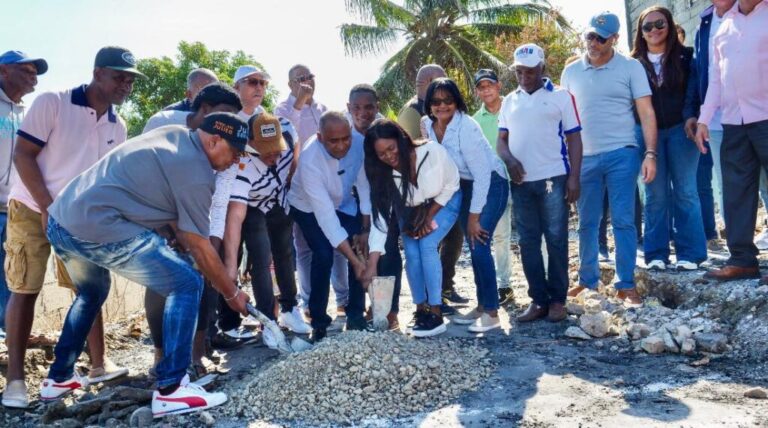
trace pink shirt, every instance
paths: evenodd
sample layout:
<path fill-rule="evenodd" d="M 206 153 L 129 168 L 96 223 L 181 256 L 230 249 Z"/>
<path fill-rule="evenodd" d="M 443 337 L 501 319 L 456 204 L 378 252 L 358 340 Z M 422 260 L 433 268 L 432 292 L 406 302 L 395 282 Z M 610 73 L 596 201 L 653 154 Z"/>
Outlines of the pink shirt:
<path fill-rule="evenodd" d="M 112 107 L 97 120 L 95 110 L 88 106 L 85 94 L 86 84 L 74 89 L 56 93 L 49 92 L 39 95 L 28 110 L 17 134 L 42 148 L 36 159 L 51 197 L 55 198 L 68 182 L 89 168 L 110 151 L 126 140 L 127 131 L 124 123 Z M 36 212 L 41 212 L 39 207 L 21 180 L 15 180 L 8 199 L 15 199 Z"/>
<path fill-rule="evenodd" d="M 699 122 L 709 125 L 718 108 L 722 109 L 722 123 L 732 125 L 748 124 L 768 120 L 768 0 L 763 0 L 746 16 L 739 11 L 739 1 L 723 17 L 723 21 L 714 40 L 713 71 L 709 76 L 709 87 L 705 101 L 701 108 Z"/>
<path fill-rule="evenodd" d="M 327 107 L 324 105 L 315 101 L 310 105 L 303 105 L 301 110 L 294 109 L 294 105 L 297 99 L 291 94 L 287 99 L 278 104 L 274 111 L 275 115 L 288 119 L 295 128 L 298 134 L 300 147 L 309 139 L 315 136 L 318 131 L 320 117 L 327 111 Z"/>

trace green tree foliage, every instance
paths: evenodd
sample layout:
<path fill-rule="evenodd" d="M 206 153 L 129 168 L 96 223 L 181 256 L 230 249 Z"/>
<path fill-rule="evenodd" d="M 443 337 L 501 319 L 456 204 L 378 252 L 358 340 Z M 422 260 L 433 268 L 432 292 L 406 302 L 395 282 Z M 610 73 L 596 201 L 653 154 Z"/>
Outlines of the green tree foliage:
<path fill-rule="evenodd" d="M 407 43 L 385 63 L 380 77 L 375 84 L 382 98 L 384 108 L 398 109 L 402 103 L 413 95 L 415 74 L 421 65 L 429 63 L 441 64 L 468 96 L 472 87 L 472 75 L 480 68 L 491 68 L 499 72 L 506 70 L 507 66 L 495 49 L 495 38 L 521 33 L 526 27 L 552 21 L 560 30 L 570 30 L 568 22 L 544 0 L 532 0 L 526 3 L 515 3 L 508 0 L 403 0 L 399 1 L 383 0 L 345 0 L 347 9 L 365 23 L 359 24 L 345 24 L 341 26 L 341 38 L 347 54 L 362 56 L 380 54 L 402 39 Z"/>
<path fill-rule="evenodd" d="M 129 137 L 140 134 L 148 118 L 168 105 L 185 98 L 187 74 L 193 69 L 201 67 L 209 69 L 216 73 L 220 80 L 231 85 L 235 71 L 239 66 L 249 64 L 255 65 L 263 69 L 262 65 L 251 55 L 238 51 L 233 54 L 226 50 L 209 50 L 203 43 L 181 41 L 178 46 L 178 52 L 175 60 L 168 57 L 138 59 L 137 68 L 146 75 L 147 79 L 137 79 L 131 95 L 125 105 L 121 107 L 120 112 L 127 122 Z M 276 90 L 269 88 L 263 104 L 268 110 L 272 110 L 277 94 Z"/>

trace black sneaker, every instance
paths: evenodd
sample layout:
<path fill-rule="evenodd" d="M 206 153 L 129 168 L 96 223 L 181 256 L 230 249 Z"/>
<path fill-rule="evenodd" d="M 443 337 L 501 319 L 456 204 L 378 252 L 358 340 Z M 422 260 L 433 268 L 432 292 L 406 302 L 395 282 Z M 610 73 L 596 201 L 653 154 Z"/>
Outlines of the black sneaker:
<path fill-rule="evenodd" d="M 443 300 L 453 303 L 460 304 L 464 304 L 469 303 L 469 299 L 459 295 L 455 288 L 452 287 L 450 290 L 443 292 Z"/>
<path fill-rule="evenodd" d="M 358 318 L 347 317 L 346 326 L 346 331 L 361 331 L 366 330 L 367 326 L 367 322 L 364 317 Z"/>
<path fill-rule="evenodd" d="M 453 307 L 448 304 L 444 301 L 441 305 L 441 311 L 443 315 L 453 315 L 457 314 L 457 310 Z"/>
<path fill-rule="evenodd" d="M 414 337 L 429 337 L 438 335 L 446 331 L 446 326 L 441 315 L 440 315 L 431 312 L 424 315 L 422 319 L 414 327 L 412 333 Z"/>
<path fill-rule="evenodd" d="M 230 336 L 222 332 L 218 332 L 211 340 L 211 348 L 218 350 L 228 350 L 238 348 L 242 346 L 248 342 L 244 339 L 237 339 Z"/>
<path fill-rule="evenodd" d="M 498 288 L 499 301 L 499 305 L 504 306 L 513 305 L 515 302 L 514 291 L 510 288 Z"/>
<path fill-rule="evenodd" d="M 327 330 L 323 328 L 319 328 L 317 329 L 313 329 L 309 337 L 310 344 L 311 343 L 315 343 L 319 342 L 324 339 L 327 335 Z"/>

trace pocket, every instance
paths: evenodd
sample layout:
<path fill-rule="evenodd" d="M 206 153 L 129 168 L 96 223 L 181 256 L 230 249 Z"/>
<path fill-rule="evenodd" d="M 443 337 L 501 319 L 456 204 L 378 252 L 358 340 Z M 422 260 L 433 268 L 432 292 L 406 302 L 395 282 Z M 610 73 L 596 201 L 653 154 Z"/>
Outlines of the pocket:
<path fill-rule="evenodd" d="M 6 252 L 6 256 L 4 266 L 6 276 L 6 280 L 11 289 L 18 289 L 24 286 L 27 267 L 25 248 L 24 242 L 20 241 L 6 241 L 4 244 L 4 248 Z"/>

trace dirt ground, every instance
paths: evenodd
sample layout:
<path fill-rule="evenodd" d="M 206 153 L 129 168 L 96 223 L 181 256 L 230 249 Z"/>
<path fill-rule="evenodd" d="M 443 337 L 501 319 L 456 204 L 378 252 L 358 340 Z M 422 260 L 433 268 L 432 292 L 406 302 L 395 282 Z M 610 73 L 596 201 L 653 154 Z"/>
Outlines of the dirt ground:
<path fill-rule="evenodd" d="M 515 305 L 501 312 L 503 328 L 481 337 L 468 333 L 464 327 L 449 323 L 447 334 L 433 340 L 443 340 L 447 337 L 460 337 L 476 341 L 488 349 L 497 368 L 493 376 L 477 390 L 467 393 L 452 405 L 400 419 L 371 419 L 359 421 L 356 425 L 378 427 L 402 426 L 607 427 L 768 427 L 768 401 L 743 397 L 747 388 L 768 386 L 768 360 L 763 352 L 765 337 L 755 339 L 754 346 L 762 346 L 757 356 L 742 351 L 752 339 L 732 345 L 728 352 L 705 359 L 701 352 L 688 356 L 677 354 L 652 355 L 632 350 L 626 335 L 581 341 L 563 336 L 567 327 L 577 325 L 576 316 L 557 324 L 540 321 L 521 325 L 511 320 L 529 304 L 517 248 L 513 245 L 513 282 L 517 300 Z M 145 374 L 153 359 L 146 324 L 139 313 L 135 318 L 108 326 L 108 343 L 112 360 L 131 368 L 131 378 L 100 388 L 108 390 L 118 385 L 127 385 L 139 388 L 147 387 Z M 228 353 L 221 365 L 228 373 L 220 375 L 214 387 L 234 395 L 258 371 L 281 358 L 280 354 L 257 343 Z M 241 420 L 214 409 L 205 420 L 196 415 L 179 416 L 154 422 L 156 426 L 202 426 L 206 424 L 223 427 L 275 426 L 266 422 Z M 46 407 L 35 402 L 29 411 L 0 410 L 0 426 L 28 427 L 41 425 Z M 28 363 L 28 383 L 35 399 L 41 377 L 45 374 L 51 355 L 50 350 L 33 350 Z M 471 268 L 466 254 L 461 258 L 456 280 L 459 293 L 475 300 Z M 689 284 L 699 280 L 702 271 L 694 274 L 661 274 L 659 282 Z M 400 324 L 405 326 L 414 310 L 405 283 L 401 297 Z M 105 417 L 97 425 L 123 426 L 129 423 L 127 416 L 118 420 Z M 81 402 L 93 398 L 99 389 L 93 388 L 89 393 L 77 399 Z M 284 426 L 307 426 L 299 421 L 283 421 Z M 82 426 L 71 418 L 58 426 Z M 576 249 L 574 244 L 571 251 L 572 269 L 576 262 Z M 768 267 L 768 258 L 764 253 L 761 257 L 764 270 Z M 715 255 L 714 264 L 724 258 Z M 748 286 L 758 287 L 755 279 Z M 0 388 L 6 381 L 0 376 Z M 764 302 L 757 312 L 766 308 Z M 470 310 L 471 304 L 460 310 Z"/>

